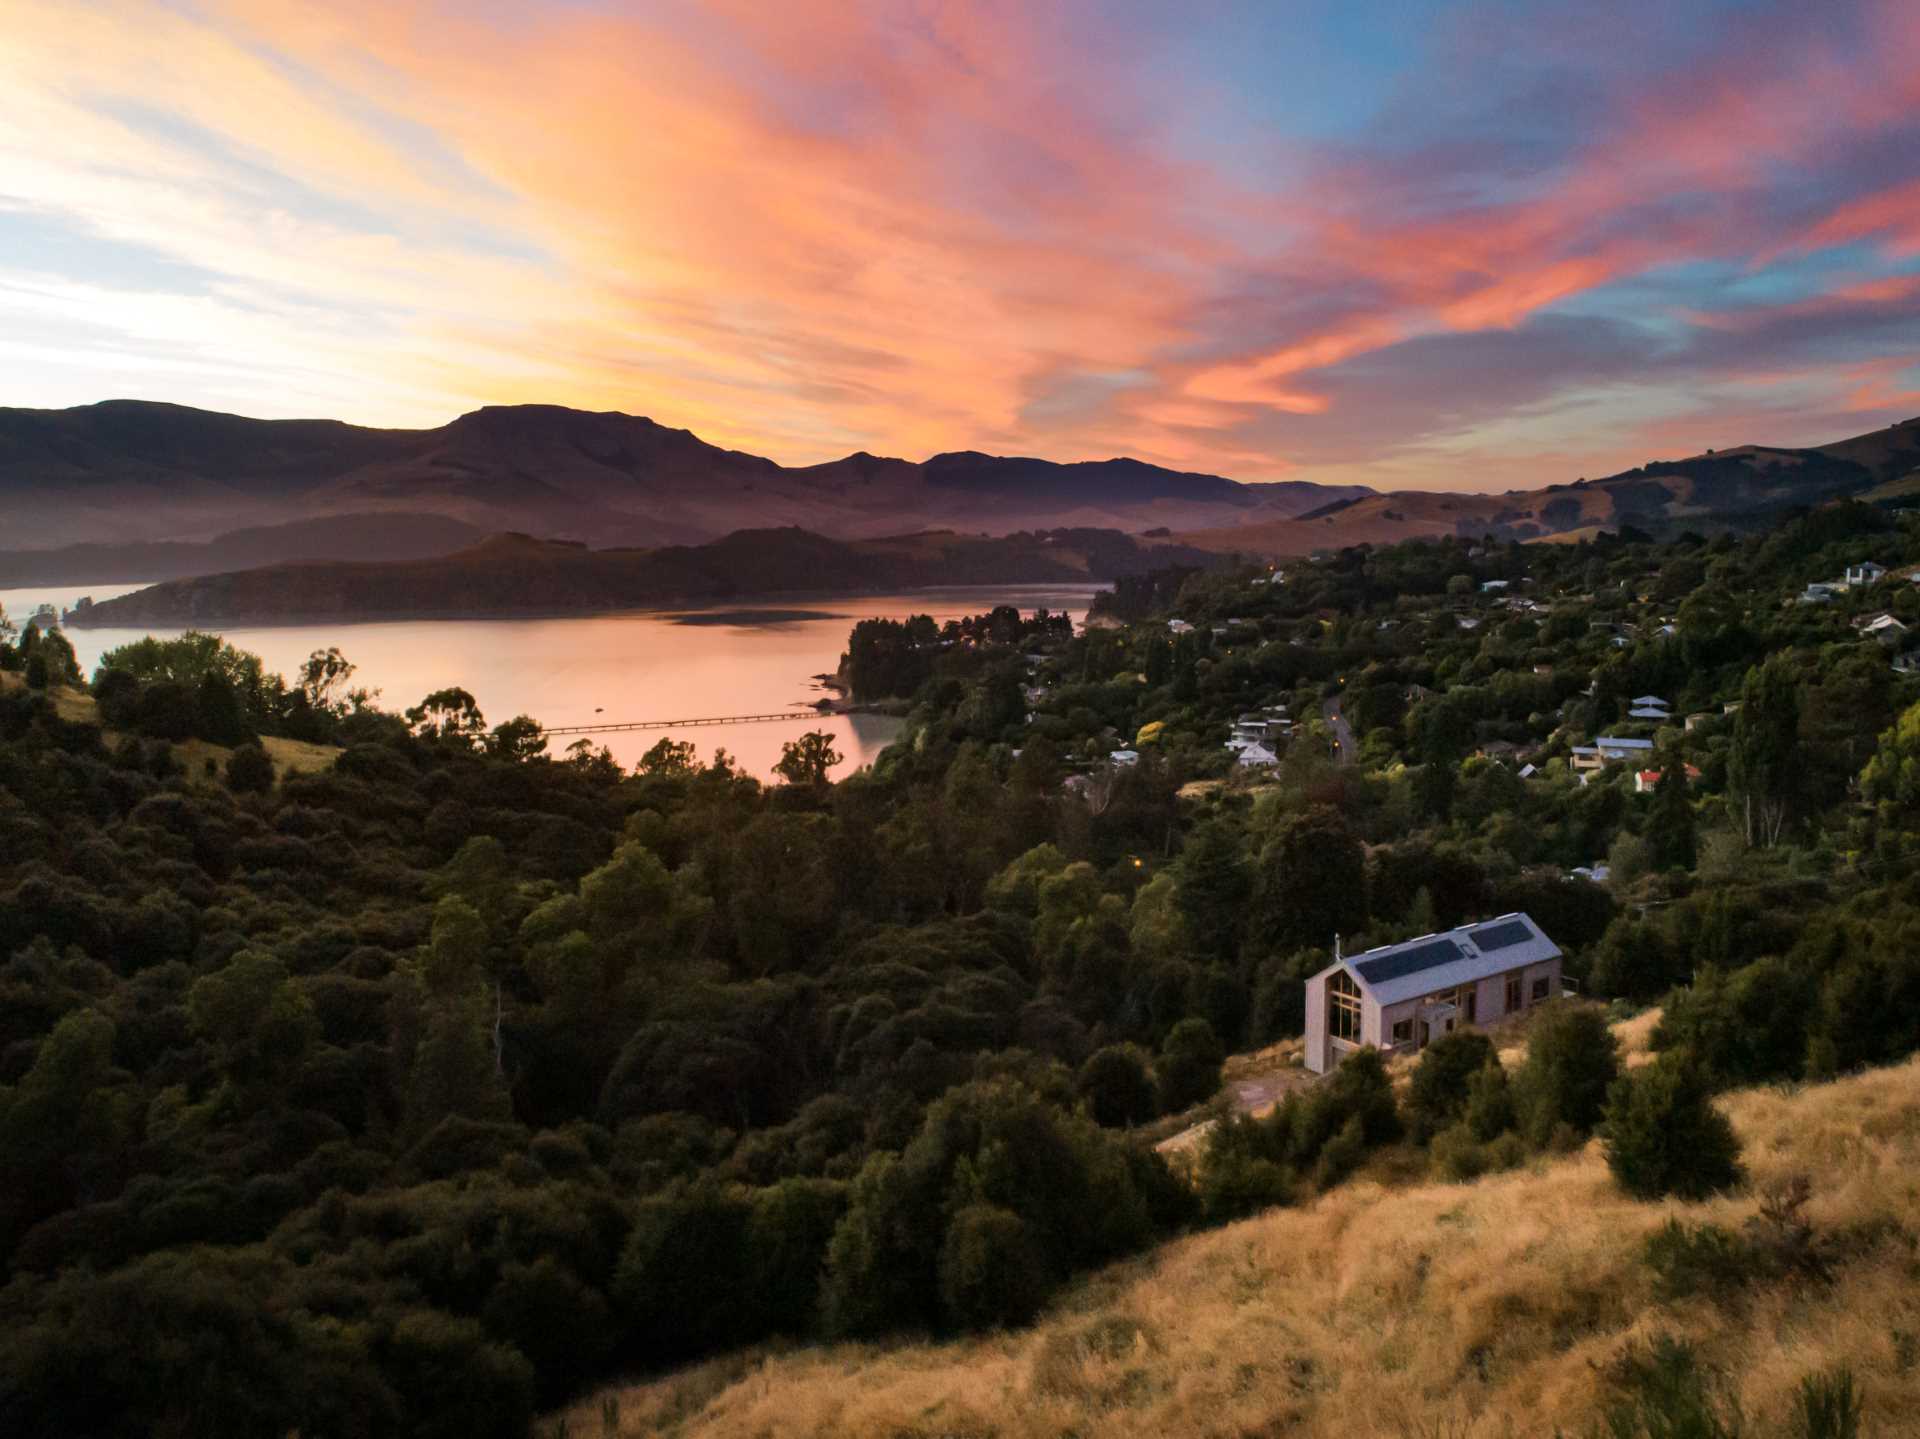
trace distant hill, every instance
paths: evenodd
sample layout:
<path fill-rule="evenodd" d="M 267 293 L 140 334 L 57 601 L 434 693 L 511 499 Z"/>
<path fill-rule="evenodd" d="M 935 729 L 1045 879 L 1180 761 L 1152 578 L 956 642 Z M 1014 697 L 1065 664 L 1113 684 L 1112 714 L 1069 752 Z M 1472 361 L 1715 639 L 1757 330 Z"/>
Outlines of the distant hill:
<path fill-rule="evenodd" d="M 742 528 L 793 525 L 844 538 L 874 537 L 942 527 L 1002 534 L 1025 528 L 1199 528 L 1283 517 L 1365 489 L 1297 484 L 1253 485 L 1121 459 L 1071 464 L 962 451 L 919 463 L 858 453 L 821 465 L 789 468 L 635 416 L 535 405 L 483 408 L 432 430 L 375 430 L 328 420 L 266 421 L 149 402 L 118 400 L 64 410 L 0 409 L 0 510 L 18 520 L 13 543 L 21 548 L 138 541 L 202 541 L 244 525 L 269 525 L 318 516 L 390 511 L 445 516 L 490 532 L 509 530 L 609 544 L 659 545 L 704 543 Z"/>
<path fill-rule="evenodd" d="M 1907 492 L 1900 482 L 1920 469 L 1920 417 L 1867 434 L 1804 450 L 1748 445 L 1672 461 L 1656 461 L 1610 477 L 1498 494 L 1402 491 L 1336 498 L 1293 516 L 1182 532 L 1180 541 L 1216 552 L 1238 551 L 1279 558 L 1363 543 L 1386 545 L 1413 538 L 1463 535 L 1532 540 L 1629 524 L 1650 530 L 1746 523 L 1778 510 L 1852 496 L 1871 500 L 1894 499 Z"/>
<path fill-rule="evenodd" d="M 0 589 L 33 585 L 143 583 L 278 563 L 332 559 L 407 560 L 447 554 L 484 540 L 486 532 L 443 515 L 398 513 L 349 514 L 232 531 L 205 542 L 163 541 L 77 544 L 54 549 L 0 550 Z"/>
<path fill-rule="evenodd" d="M 75 613 L 70 622 L 89 627 L 320 623 L 353 620 L 589 613 L 785 593 L 878 591 L 936 585 L 1100 582 L 1170 564 L 1206 564 L 1216 557 L 1186 546 L 1143 542 L 1116 531 L 1066 529 L 993 538 L 938 532 L 844 542 L 796 528 L 738 531 L 711 544 L 647 549 L 590 549 L 580 542 L 544 540 L 516 533 L 498 535 L 451 555 L 410 561 L 283 564 L 162 583 Z"/>

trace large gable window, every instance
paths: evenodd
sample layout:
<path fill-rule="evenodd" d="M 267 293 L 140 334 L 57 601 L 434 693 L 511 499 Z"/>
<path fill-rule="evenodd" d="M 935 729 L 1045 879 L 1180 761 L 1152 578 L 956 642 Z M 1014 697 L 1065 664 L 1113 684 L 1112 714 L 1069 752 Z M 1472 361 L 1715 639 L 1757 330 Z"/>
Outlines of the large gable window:
<path fill-rule="evenodd" d="M 1333 1038 L 1359 1044 L 1361 1033 L 1361 997 L 1357 984 L 1346 971 L 1340 970 L 1330 977 L 1327 988 L 1328 1000 L 1328 1033 Z"/>

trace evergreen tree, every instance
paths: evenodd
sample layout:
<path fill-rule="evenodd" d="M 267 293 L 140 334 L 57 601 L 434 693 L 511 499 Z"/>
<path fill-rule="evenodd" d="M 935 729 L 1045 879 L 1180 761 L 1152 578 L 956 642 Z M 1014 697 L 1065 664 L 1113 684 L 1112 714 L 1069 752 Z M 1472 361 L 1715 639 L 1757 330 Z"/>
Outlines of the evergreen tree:
<path fill-rule="evenodd" d="M 1606 1152 L 1610 1169 L 1625 1191 L 1643 1200 L 1672 1196 L 1696 1201 L 1737 1184 L 1742 1178 L 1738 1140 L 1725 1116 L 1714 1107 L 1705 1073 L 1690 1053 L 1682 1051 L 1660 1057 L 1655 1063 L 1616 1081 L 1610 1090 L 1605 1113 Z"/>
<path fill-rule="evenodd" d="M 1691 870 L 1696 860 L 1697 849 L 1695 818 L 1689 792 L 1690 786 L 1684 761 L 1677 750 L 1669 750 L 1662 760 L 1660 778 L 1655 787 L 1648 829 L 1653 865 L 1660 870 Z"/>
<path fill-rule="evenodd" d="M 1802 781 L 1799 685 L 1790 653 L 1776 653 L 1748 672 L 1742 689 L 1741 706 L 1736 714 L 1727 776 L 1734 813 L 1750 846 L 1773 846 L 1798 818 Z"/>

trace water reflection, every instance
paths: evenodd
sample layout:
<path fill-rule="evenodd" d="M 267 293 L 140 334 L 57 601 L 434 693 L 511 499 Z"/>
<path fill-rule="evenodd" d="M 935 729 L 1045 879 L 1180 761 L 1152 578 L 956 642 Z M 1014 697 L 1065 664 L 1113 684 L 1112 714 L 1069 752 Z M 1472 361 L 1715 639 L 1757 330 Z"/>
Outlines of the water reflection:
<path fill-rule="evenodd" d="M 337 645 L 359 669 L 355 682 L 380 690 L 383 708 L 403 709 L 436 689 L 458 685 L 472 692 L 491 723 L 525 713 L 551 726 L 767 713 L 792 709 L 795 721 L 595 735 L 627 767 L 665 735 L 695 744 L 703 760 L 722 747 L 754 776 L 767 780 L 783 744 L 811 728 L 828 731 L 848 761 L 839 774 L 871 761 L 899 729 L 883 716 L 818 716 L 809 707 L 825 695 L 814 676 L 836 669 L 849 629 L 859 618 L 927 613 L 942 621 L 1012 603 L 1026 612 L 1040 606 L 1082 618 L 1096 586 L 1034 587 L 967 587 L 823 601 L 814 605 L 721 608 L 536 620 L 418 621 L 344 625 L 222 629 L 231 643 L 260 655 L 269 669 L 291 674 L 312 650 Z M 101 600 L 134 587 L 0 591 L 0 604 L 18 621 L 42 601 L 67 606 L 82 592 Z M 74 629 L 68 633 L 89 673 L 103 651 L 137 638 L 146 631 Z"/>

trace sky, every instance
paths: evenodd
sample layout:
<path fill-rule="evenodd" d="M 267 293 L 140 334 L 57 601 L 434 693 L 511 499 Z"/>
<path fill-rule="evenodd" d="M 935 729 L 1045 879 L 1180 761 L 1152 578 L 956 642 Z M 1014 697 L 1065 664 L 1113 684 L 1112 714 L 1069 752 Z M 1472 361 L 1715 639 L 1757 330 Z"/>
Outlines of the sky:
<path fill-rule="evenodd" d="M 1237 478 L 1481 490 L 1533 487 L 1739 443 L 1818 444 L 1920 414 L 1920 4 L 1912 0 L 1614 0 L 1563 5 L 1504 0 L 1021 0 L 1017 3 L 788 0 L 0 0 L 0 405 L 57 407 L 128 396 L 271 417 L 325 415 L 367 424 L 432 427 L 481 404 L 544 402 L 635 413 L 794 465 L 864 450 L 916 458 L 961 447 L 1073 460 L 1122 454 Z"/>

